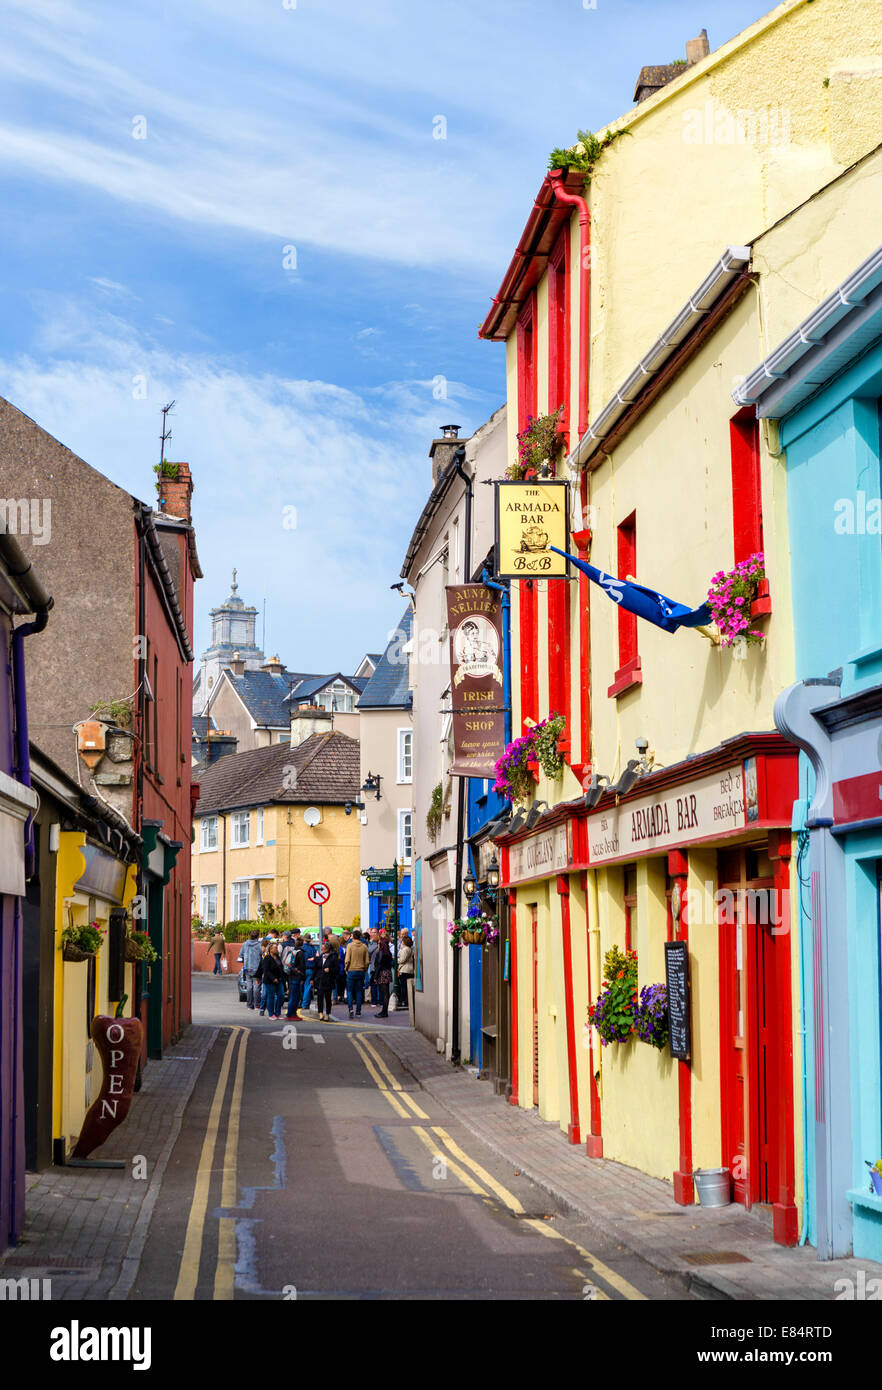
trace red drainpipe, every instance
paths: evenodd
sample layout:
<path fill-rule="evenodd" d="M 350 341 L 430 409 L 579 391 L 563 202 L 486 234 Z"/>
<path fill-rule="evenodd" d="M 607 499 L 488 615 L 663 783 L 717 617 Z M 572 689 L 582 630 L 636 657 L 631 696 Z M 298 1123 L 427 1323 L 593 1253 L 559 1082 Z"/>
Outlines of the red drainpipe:
<path fill-rule="evenodd" d="M 578 436 L 580 441 L 586 431 L 588 424 L 588 363 L 590 315 L 590 212 L 583 197 L 567 192 L 563 185 L 563 170 L 553 170 L 546 176 L 558 199 L 564 203 L 576 206 L 579 210 L 580 238 L 580 304 L 579 399 Z"/>

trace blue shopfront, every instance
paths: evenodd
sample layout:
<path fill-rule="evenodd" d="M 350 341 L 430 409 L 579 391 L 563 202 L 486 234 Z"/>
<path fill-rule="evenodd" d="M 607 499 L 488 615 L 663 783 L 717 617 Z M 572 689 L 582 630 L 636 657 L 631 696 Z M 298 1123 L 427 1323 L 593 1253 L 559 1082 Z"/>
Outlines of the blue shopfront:
<path fill-rule="evenodd" d="M 798 836 L 800 958 L 804 1048 L 805 1214 L 803 1234 L 825 1259 L 851 1254 L 882 1261 L 882 1196 L 873 1193 L 867 1166 L 882 1158 L 882 920 L 879 913 L 882 872 L 882 476 L 880 472 L 880 400 L 882 396 L 882 247 L 850 276 L 745 382 L 735 397 L 742 404 L 756 404 L 758 416 L 778 421 L 778 442 L 786 479 L 796 682 L 777 699 L 776 727 L 801 747 L 800 799 L 794 804 L 793 827 Z"/>

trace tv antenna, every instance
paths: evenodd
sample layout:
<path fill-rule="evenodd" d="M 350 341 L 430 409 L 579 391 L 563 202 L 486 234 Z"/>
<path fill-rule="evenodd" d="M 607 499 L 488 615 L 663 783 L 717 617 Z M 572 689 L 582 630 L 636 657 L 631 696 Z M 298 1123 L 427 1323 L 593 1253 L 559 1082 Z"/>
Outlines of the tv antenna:
<path fill-rule="evenodd" d="M 163 428 L 161 436 L 161 446 L 160 469 L 165 461 L 165 447 L 166 443 L 172 436 L 172 431 L 168 428 L 167 419 L 168 415 L 173 409 L 176 403 L 173 399 L 172 401 L 163 407 L 161 411 L 163 418 Z"/>

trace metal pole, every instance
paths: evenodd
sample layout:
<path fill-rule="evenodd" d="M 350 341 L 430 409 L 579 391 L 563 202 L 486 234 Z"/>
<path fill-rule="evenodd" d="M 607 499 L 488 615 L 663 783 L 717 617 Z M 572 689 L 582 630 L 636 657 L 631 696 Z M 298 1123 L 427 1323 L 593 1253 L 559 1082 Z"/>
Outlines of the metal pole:
<path fill-rule="evenodd" d="M 398 885 L 398 869 L 397 858 L 393 861 L 392 880 L 392 939 L 393 975 L 390 996 L 394 995 L 397 1009 L 398 989 L 398 972 L 397 968 L 398 950 L 398 916 L 397 907 Z"/>
<path fill-rule="evenodd" d="M 318 920 L 319 942 L 319 950 L 321 947 L 321 943 L 323 939 L 323 907 L 321 901 L 318 902 Z"/>

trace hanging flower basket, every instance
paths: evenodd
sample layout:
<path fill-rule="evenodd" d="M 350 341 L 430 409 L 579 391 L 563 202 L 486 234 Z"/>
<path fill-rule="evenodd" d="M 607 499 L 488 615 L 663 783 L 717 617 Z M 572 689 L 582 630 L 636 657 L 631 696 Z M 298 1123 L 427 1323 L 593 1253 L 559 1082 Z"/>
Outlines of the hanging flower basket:
<path fill-rule="evenodd" d="M 499 934 L 495 918 L 475 906 L 465 918 L 460 918 L 448 924 L 448 932 L 451 938 L 451 945 L 455 947 L 466 945 L 478 945 L 489 946 L 497 940 Z"/>
<path fill-rule="evenodd" d="M 82 962 L 90 959 L 96 954 L 95 951 L 86 951 L 75 945 L 70 943 L 65 943 L 62 947 L 62 954 L 63 960 L 70 962 Z"/>
<path fill-rule="evenodd" d="M 64 960 L 74 962 L 87 960 L 94 956 L 100 948 L 106 930 L 94 921 L 86 925 L 80 926 L 70 925 L 64 928 L 61 938 L 62 955 Z"/>
<path fill-rule="evenodd" d="M 554 413 L 536 417 L 530 416 L 526 428 L 518 433 L 518 459 L 506 469 L 505 477 L 517 481 L 533 481 L 543 478 L 553 478 L 556 462 L 565 445 L 565 438 L 558 428 L 563 410 L 562 405 Z"/>

